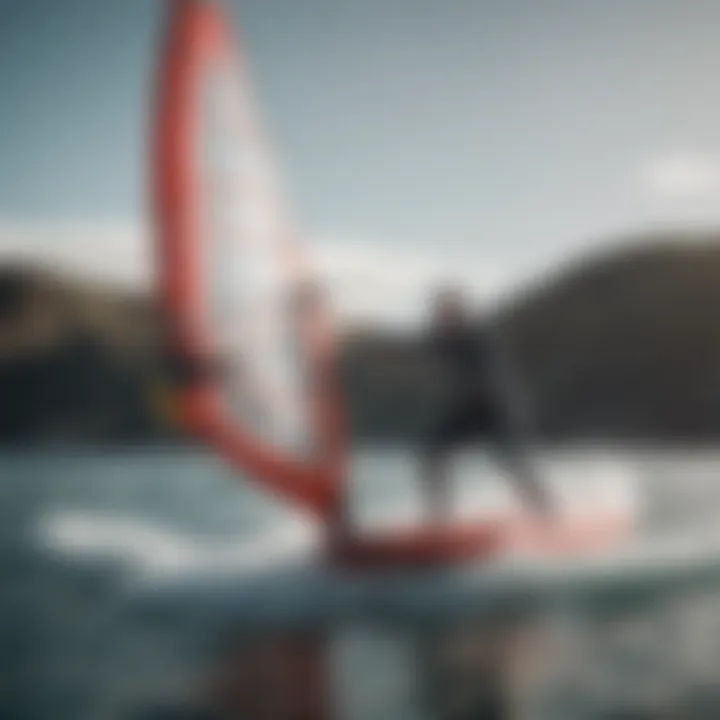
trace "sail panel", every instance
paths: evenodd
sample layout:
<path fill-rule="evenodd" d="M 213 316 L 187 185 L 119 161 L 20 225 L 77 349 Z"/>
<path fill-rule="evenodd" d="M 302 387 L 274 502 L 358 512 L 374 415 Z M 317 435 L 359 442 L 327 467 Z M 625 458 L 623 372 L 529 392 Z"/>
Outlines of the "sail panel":
<path fill-rule="evenodd" d="M 204 0 L 173 0 L 158 87 L 154 173 L 157 222 L 159 292 L 168 325 L 172 352 L 183 357 L 183 362 L 212 370 L 187 374 L 194 380 L 183 388 L 185 414 L 192 430 L 207 440 L 246 472 L 313 510 L 327 514 L 337 505 L 343 445 L 337 392 L 332 389 L 332 345 L 325 300 L 304 251 L 288 221 L 275 166 L 253 100 L 245 68 L 227 18 L 215 3 Z"/>

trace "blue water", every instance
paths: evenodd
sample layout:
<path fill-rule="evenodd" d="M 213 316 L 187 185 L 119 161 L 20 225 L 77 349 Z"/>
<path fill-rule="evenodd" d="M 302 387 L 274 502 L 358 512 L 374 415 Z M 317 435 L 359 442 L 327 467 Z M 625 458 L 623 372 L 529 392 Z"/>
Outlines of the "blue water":
<path fill-rule="evenodd" d="M 0 497 L 4 514 L 0 532 L 0 569 L 3 575 L 0 621 L 0 651 L 4 663 L 0 691 L 0 718 L 67 720 L 152 717 L 144 709 L 193 692 L 213 638 L 200 627 L 155 624 L 127 610 L 127 595 L 149 578 L 174 577 L 206 563 L 231 563 L 239 573 L 308 551 L 316 541 L 312 526 L 288 507 L 239 480 L 222 462 L 206 454 L 172 450 L 134 453 L 4 453 L 0 459 Z M 674 692 L 656 701 L 682 703 L 687 717 L 716 717 L 720 705 L 713 705 L 713 689 L 720 678 L 720 604 L 713 593 L 687 591 L 680 600 L 638 608 L 613 626 L 617 642 L 610 643 L 611 633 L 604 629 L 605 664 L 616 668 L 627 662 L 657 695 L 658 686 Z M 638 480 L 646 504 L 641 532 L 660 537 L 674 529 L 716 524 L 720 516 L 720 457 L 691 455 L 613 454 L 592 452 L 555 461 L 559 473 L 580 484 L 592 476 L 628 475 Z M 375 525 L 406 520 L 417 514 L 413 459 L 403 452 L 363 452 L 355 459 L 353 496 L 360 524 Z M 492 468 L 479 457 L 463 458 L 459 471 L 458 506 L 464 511 L 497 484 Z M 555 698 L 555 710 L 542 709 L 539 699 L 526 718 L 559 717 L 558 701 L 569 717 L 605 717 L 594 700 L 583 705 L 556 676 L 541 692 Z M 667 645 L 659 649 L 643 641 L 638 627 L 658 627 L 668 631 Z M 379 717 L 377 708 L 363 712 L 361 701 L 348 692 L 344 704 L 347 717 Z M 602 691 L 612 706 L 639 702 L 618 685 Z M 398 709 L 397 699 L 387 703 L 388 717 L 421 718 L 418 708 Z M 579 642 L 598 647 L 597 636 L 585 627 Z M 386 650 L 386 681 L 396 671 Z M 689 610 L 678 620 L 680 605 Z M 631 690 L 643 685 L 634 679 Z"/>

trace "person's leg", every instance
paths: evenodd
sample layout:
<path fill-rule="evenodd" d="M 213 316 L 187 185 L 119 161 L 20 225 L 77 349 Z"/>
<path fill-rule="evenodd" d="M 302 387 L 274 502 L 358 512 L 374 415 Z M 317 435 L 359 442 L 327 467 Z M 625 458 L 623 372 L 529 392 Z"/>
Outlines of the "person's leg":
<path fill-rule="evenodd" d="M 447 522 L 451 515 L 451 495 L 450 480 L 448 472 L 448 453 L 446 448 L 438 445 L 433 445 L 422 452 L 421 472 L 420 472 L 425 510 L 425 516 L 428 523 L 438 523 Z"/>
<path fill-rule="evenodd" d="M 535 511 L 550 512 L 551 505 L 547 492 L 530 457 L 528 444 L 518 428 L 514 427 L 500 408 L 488 406 L 485 411 L 486 415 L 484 419 L 485 433 L 488 439 L 490 452 L 498 465 L 506 471 L 524 500 Z"/>
<path fill-rule="evenodd" d="M 440 417 L 426 445 L 424 456 L 423 479 L 429 520 L 448 522 L 452 520 L 453 483 L 450 471 L 450 460 L 453 452 L 477 438 L 477 426 L 478 418 L 475 403 L 471 400 L 461 397 L 448 404 L 445 411 Z"/>
<path fill-rule="evenodd" d="M 444 412 L 439 414 L 428 435 L 420 452 L 420 478 L 427 521 L 431 523 L 441 523 L 450 521 L 452 513 L 452 486 L 449 468 L 450 454 L 455 444 L 458 433 L 460 417 L 460 409 L 457 404 L 447 406 Z"/>

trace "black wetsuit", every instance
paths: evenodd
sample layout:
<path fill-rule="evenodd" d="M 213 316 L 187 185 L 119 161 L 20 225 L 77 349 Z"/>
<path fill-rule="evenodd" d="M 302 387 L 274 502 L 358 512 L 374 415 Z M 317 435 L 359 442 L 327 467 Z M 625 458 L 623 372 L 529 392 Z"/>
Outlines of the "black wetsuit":
<path fill-rule="evenodd" d="M 442 374 L 443 390 L 440 406 L 432 421 L 426 440 L 426 452 L 439 453 L 474 439 L 485 438 L 505 443 L 508 439 L 509 425 L 509 413 L 499 385 L 498 354 L 490 332 L 463 324 L 436 328 L 431 331 L 430 342 L 432 352 Z"/>
<path fill-rule="evenodd" d="M 530 460 L 526 415 L 519 406 L 516 384 L 506 359 L 489 328 L 478 330 L 470 324 L 434 328 L 431 335 L 432 348 L 444 376 L 443 402 L 435 414 L 423 448 L 425 460 L 423 476 L 428 486 L 431 518 L 447 517 L 450 505 L 449 489 L 445 458 L 449 451 L 469 441 L 481 439 L 488 441 L 488 449 L 513 480 L 526 499 L 535 507 L 545 511 L 550 509 L 550 502 Z"/>

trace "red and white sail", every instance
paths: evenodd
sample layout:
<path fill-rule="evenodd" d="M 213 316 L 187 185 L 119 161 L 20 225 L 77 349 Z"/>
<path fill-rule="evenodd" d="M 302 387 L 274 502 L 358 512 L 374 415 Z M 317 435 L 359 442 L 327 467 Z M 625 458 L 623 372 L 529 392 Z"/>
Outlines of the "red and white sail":
<path fill-rule="evenodd" d="M 325 310 L 302 251 L 288 223 L 274 164 L 252 99 L 244 62 L 220 6 L 205 0 L 173 0 L 158 87 L 154 180 L 159 243 L 159 288 L 174 346 L 188 361 L 213 367 L 215 372 L 201 375 L 184 388 L 183 409 L 190 426 L 254 477 L 317 512 L 328 516 L 337 505 L 342 457 L 340 422 L 331 380 L 331 346 Z"/>

